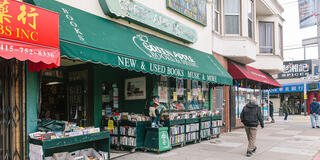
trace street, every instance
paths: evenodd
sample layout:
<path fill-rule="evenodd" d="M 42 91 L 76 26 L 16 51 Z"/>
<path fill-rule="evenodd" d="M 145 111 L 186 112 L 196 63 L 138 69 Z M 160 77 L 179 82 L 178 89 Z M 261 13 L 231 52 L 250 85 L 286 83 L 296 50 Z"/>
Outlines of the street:
<path fill-rule="evenodd" d="M 218 139 L 214 139 L 207 141 L 202 141 L 201 143 L 188 145 L 181 148 L 174 148 L 173 150 L 159 154 L 148 152 L 136 151 L 138 152 L 121 157 L 115 159 L 118 160 L 142 160 L 140 159 L 149 160 L 197 160 L 195 159 L 204 160 L 237 160 L 242 159 L 265 160 L 269 159 L 276 160 L 316 160 L 320 159 L 318 153 L 320 149 L 320 129 L 316 128 L 312 130 L 310 123 L 309 117 L 299 116 L 293 116 L 289 115 L 288 121 L 284 121 L 281 117 L 275 117 L 277 123 L 269 124 L 271 123 L 266 124 L 264 129 L 259 128 L 256 141 L 257 151 L 251 158 L 246 157 L 246 153 L 247 141 L 245 132 L 243 128 L 233 130 L 232 132 L 223 134 Z"/>

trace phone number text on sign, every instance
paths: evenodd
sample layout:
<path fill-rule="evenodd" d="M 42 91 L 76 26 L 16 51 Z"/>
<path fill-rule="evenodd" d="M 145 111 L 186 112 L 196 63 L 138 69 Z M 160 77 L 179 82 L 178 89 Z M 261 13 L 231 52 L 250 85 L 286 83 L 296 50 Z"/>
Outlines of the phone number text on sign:
<path fill-rule="evenodd" d="M 44 57 L 53 58 L 55 58 L 54 54 L 49 52 L 44 51 L 37 49 L 33 50 L 35 49 L 26 48 L 22 47 L 16 47 L 12 45 L 4 44 L 0 44 L 0 51 L 10 52 L 11 53 L 16 52 L 20 52 L 21 54 L 30 55 L 36 55 Z"/>
<path fill-rule="evenodd" d="M 0 39 L 0 55 L 6 58 L 11 58 L 15 57 L 17 58 L 19 57 L 25 60 L 30 58 L 30 56 L 35 57 L 39 57 L 39 61 L 42 58 L 51 59 L 55 59 L 59 57 L 59 49 L 45 47 L 39 46 L 31 45 L 3 40 Z"/>

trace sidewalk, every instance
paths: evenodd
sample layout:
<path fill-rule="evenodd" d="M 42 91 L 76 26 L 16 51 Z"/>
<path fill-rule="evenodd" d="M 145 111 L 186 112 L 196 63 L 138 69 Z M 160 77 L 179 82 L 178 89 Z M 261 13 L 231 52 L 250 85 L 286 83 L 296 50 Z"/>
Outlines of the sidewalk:
<path fill-rule="evenodd" d="M 267 124 L 263 130 L 259 127 L 256 144 L 258 148 L 256 153 L 253 157 L 247 158 L 245 152 L 246 154 L 247 141 L 244 129 L 237 129 L 230 133 L 222 134 L 219 139 L 215 139 L 208 141 L 202 141 L 201 143 L 188 145 L 181 148 L 175 148 L 171 151 L 158 154 L 150 152 L 144 152 L 140 151 L 115 159 L 119 160 L 180 160 L 240 160 L 244 159 L 261 160 L 265 160 L 269 159 L 276 160 L 312 160 L 320 150 L 320 129 L 312 129 L 310 124 L 309 117 L 301 116 L 289 116 L 288 121 L 284 121 L 282 117 L 275 117 L 276 123 Z"/>

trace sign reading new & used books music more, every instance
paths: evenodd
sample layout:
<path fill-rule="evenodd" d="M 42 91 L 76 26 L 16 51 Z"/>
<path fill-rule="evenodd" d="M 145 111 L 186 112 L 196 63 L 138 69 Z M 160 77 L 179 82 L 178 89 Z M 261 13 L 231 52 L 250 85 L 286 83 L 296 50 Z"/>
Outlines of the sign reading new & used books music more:
<path fill-rule="evenodd" d="M 141 25 L 160 32 L 167 35 L 188 43 L 195 43 L 197 40 L 197 35 L 195 30 L 173 19 L 155 11 L 143 5 L 132 0 L 99 0 L 101 6 L 105 14 L 111 17 L 117 17 L 123 18 Z"/>

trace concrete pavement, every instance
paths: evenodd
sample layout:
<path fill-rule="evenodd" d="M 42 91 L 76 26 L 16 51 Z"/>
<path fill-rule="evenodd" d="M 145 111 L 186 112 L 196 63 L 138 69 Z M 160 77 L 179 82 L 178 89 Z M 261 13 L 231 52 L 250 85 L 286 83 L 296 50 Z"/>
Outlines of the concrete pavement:
<path fill-rule="evenodd" d="M 178 147 L 170 151 L 159 154 L 139 151 L 122 157 L 116 158 L 116 160 L 191 160 L 240 160 L 244 159 L 261 160 L 266 160 L 270 159 L 275 160 L 312 160 L 316 157 L 320 158 L 317 154 L 320 149 L 320 129 L 312 129 L 310 123 L 309 117 L 299 116 L 289 116 L 288 121 L 284 121 L 281 117 L 275 117 L 277 123 L 267 124 L 263 130 L 259 127 L 256 144 L 258 148 L 256 153 L 253 157 L 247 158 L 245 152 L 246 154 L 247 141 L 244 129 L 237 129 L 230 133 L 222 134 L 219 139 L 214 139 L 207 141 L 203 141 L 200 143 L 188 145 L 182 148 Z"/>

